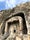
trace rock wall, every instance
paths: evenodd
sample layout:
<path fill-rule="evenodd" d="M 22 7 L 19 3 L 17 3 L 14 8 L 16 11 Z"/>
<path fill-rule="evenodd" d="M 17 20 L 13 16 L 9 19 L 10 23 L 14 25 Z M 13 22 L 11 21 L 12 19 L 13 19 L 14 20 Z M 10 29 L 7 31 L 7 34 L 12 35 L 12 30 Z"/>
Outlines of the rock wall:
<path fill-rule="evenodd" d="M 30 2 L 26 2 L 26 3 L 18 5 L 14 8 L 12 9 L 4 10 L 0 11 L 0 40 L 30 40 Z"/>

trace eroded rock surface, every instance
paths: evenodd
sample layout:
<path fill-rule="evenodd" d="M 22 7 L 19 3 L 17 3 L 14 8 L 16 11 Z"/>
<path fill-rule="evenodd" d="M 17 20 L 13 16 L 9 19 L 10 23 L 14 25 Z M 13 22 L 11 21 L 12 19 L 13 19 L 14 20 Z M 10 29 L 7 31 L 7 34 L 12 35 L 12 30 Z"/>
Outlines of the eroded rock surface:
<path fill-rule="evenodd" d="M 0 40 L 30 40 L 30 2 L 26 2 L 28 3 L 21 4 L 10 10 L 4 10 L 0 11 Z"/>

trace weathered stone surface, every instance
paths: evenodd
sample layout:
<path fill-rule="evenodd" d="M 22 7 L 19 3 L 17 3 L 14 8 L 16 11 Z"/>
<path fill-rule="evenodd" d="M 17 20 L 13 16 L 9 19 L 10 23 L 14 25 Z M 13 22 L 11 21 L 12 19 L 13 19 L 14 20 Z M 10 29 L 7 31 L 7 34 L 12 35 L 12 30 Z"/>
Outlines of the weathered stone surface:
<path fill-rule="evenodd" d="M 0 11 L 0 40 L 30 40 L 30 2 L 25 2 L 27 3 L 21 4 L 12 9 L 4 10 Z"/>

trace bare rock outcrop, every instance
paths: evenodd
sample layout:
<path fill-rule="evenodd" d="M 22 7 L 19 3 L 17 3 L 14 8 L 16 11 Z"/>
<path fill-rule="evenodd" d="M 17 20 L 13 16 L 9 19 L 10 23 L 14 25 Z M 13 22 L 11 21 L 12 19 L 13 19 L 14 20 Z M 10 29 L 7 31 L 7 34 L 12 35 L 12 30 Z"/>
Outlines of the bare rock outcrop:
<path fill-rule="evenodd" d="M 30 2 L 26 2 L 26 3 L 18 5 L 14 8 L 12 9 L 4 10 L 0 11 L 0 40 L 30 40 Z"/>

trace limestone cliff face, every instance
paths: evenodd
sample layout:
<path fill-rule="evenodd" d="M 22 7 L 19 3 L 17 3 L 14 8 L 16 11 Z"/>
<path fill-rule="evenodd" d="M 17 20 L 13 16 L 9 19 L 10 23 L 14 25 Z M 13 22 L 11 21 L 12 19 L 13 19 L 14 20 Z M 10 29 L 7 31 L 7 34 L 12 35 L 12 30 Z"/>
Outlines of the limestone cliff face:
<path fill-rule="evenodd" d="M 25 34 L 26 34 L 26 36 L 24 35 L 23 38 L 21 39 L 21 38 L 17 39 L 18 38 L 18 36 L 16 37 L 16 39 L 13 40 L 22 40 L 22 39 L 25 40 L 26 39 L 26 40 L 30 40 L 29 36 L 30 37 L 29 33 L 30 34 L 30 2 L 26 2 L 27 3 L 21 4 L 16 6 L 15 8 L 12 9 L 8 9 L 8 10 L 2 10 L 2 11 L 0 11 L 0 40 L 12 40 L 8 33 L 6 34 L 6 33 L 3 34 L 2 36 L 2 34 L 5 28 L 5 32 L 7 32 L 9 29 L 7 29 L 7 25 L 6 24 L 10 22 L 11 25 L 14 21 L 15 20 L 16 22 L 18 22 L 18 20 L 22 19 L 23 18 L 25 21 L 23 21 L 22 25 L 26 25 L 27 30 L 25 30 Z M 15 37 L 16 33 L 14 34 Z M 12 30 L 13 30 L 14 26 L 13 27 Z M 18 32 L 19 32 L 19 29 L 18 29 Z M 26 34 L 26 31 L 27 31 L 27 34 Z M 25 24 L 23 24 L 24 22 Z M 21 23 L 18 23 L 21 24 Z M 21 18 L 21 17 L 23 17 Z M 11 23 L 11 22 L 13 22 Z M 6 36 L 6 35 L 8 35 Z M 8 38 L 6 39 L 6 38 Z M 16 17 L 15 17 L 16 16 Z M 20 17 L 19 16 L 20 16 Z M 25 18 L 25 19 L 24 18 Z M 17 20 L 17 21 L 16 20 Z M 20 21 L 19 22 L 20 22 Z M 22 21 L 21 21 L 22 22 Z M 8 24 L 9 25 L 9 24 Z M 18 24 L 17 24 L 18 25 Z M 12 27 L 12 26 L 11 27 Z M 21 26 L 22 27 L 22 26 Z M 23 28 L 24 28 L 24 27 Z M 16 29 L 17 30 L 17 29 Z M 28 31 L 27 30 L 28 30 Z M 9 37 L 8 36 L 9 36 Z M 28 36 L 28 37 L 27 36 Z M 27 37 L 27 38 L 26 38 Z M 9 39 L 10 38 L 10 39 Z M 28 38 L 28 39 L 27 38 Z"/>

